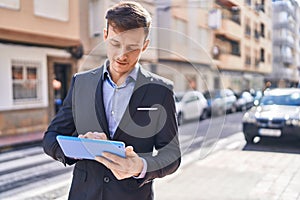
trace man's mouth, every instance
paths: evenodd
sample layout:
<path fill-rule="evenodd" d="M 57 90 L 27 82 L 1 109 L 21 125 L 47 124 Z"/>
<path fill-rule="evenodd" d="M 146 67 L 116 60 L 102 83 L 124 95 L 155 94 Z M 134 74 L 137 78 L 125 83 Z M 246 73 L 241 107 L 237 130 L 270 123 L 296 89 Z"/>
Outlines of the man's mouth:
<path fill-rule="evenodd" d="M 120 65 L 126 65 L 128 63 L 124 62 L 123 62 L 116 60 L 116 62 Z"/>

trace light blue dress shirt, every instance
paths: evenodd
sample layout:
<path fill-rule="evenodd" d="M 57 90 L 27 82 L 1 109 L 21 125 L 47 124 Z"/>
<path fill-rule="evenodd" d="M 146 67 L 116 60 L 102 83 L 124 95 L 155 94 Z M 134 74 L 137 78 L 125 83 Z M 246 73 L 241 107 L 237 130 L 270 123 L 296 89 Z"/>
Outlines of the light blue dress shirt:
<path fill-rule="evenodd" d="M 135 66 L 128 76 L 123 84 L 119 86 L 114 83 L 108 71 L 108 61 L 106 61 L 104 66 L 103 75 L 104 82 L 103 83 L 103 99 L 106 116 L 108 122 L 110 137 L 113 138 L 114 134 L 129 103 L 130 98 L 131 98 L 137 77 L 139 66 L 137 63 L 136 66 Z"/>
<path fill-rule="evenodd" d="M 108 69 L 109 65 L 109 61 L 107 59 L 104 64 L 103 75 L 103 99 L 106 116 L 109 128 L 109 134 L 112 139 L 118 126 L 123 116 L 128 105 L 133 92 L 137 77 L 139 68 L 138 62 L 133 69 L 129 74 L 124 83 L 119 86 L 114 83 L 109 73 Z M 144 165 L 143 169 L 139 176 L 133 178 L 142 178 L 145 176 L 147 168 L 147 162 L 142 158 Z"/>

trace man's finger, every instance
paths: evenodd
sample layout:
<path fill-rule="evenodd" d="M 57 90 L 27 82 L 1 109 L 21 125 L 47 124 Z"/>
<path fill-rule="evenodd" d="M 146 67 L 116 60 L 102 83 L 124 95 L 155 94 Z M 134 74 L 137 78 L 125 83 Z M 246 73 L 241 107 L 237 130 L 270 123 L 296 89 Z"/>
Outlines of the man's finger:
<path fill-rule="evenodd" d="M 119 164 L 125 159 L 123 158 L 122 158 L 114 154 L 109 153 L 107 152 L 103 152 L 102 154 L 102 158 L 103 157 L 115 163 Z"/>
<path fill-rule="evenodd" d="M 127 146 L 125 149 L 125 151 L 126 157 L 130 157 L 138 155 L 134 152 L 134 151 L 132 146 Z"/>
<path fill-rule="evenodd" d="M 95 156 L 95 160 L 101 163 L 109 169 L 112 170 L 116 170 L 120 171 L 121 169 L 120 170 L 120 165 L 109 160 L 101 156 L 97 156 L 96 158 Z"/>

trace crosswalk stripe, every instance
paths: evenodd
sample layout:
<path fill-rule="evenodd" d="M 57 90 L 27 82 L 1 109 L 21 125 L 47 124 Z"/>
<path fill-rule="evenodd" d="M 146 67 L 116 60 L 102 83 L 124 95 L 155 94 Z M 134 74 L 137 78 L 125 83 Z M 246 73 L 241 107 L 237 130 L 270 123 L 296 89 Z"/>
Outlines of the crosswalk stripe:
<path fill-rule="evenodd" d="M 6 161 L 14 160 L 19 158 L 23 158 L 25 157 L 43 153 L 43 148 L 41 147 L 31 147 L 33 148 L 24 149 L 13 151 L 2 153 L 0 153 L 0 165 L 3 162 L 8 162 Z"/>
<path fill-rule="evenodd" d="M 64 167 L 61 163 L 54 160 L 45 154 L 42 147 L 32 147 L 24 149 L 6 152 L 2 152 L 0 155 L 0 199 L 14 200 L 17 199 L 24 199 L 28 200 L 33 199 L 49 199 L 60 198 L 66 195 L 71 183 L 72 173 L 73 167 Z"/>
<path fill-rule="evenodd" d="M 18 188 L 14 190 L 8 191 L 5 192 L 0 194 L 0 198 L 3 199 L 54 199 L 59 198 L 67 194 L 68 191 L 71 183 L 71 179 L 72 177 L 71 172 L 69 172 L 57 176 L 46 179 L 45 179 L 28 184 L 21 188 Z"/>
<path fill-rule="evenodd" d="M 39 154 L 37 155 L 24 157 L 13 160 L 3 163 L 1 163 L 0 168 L 0 173 L 6 171 L 6 170 L 10 170 L 15 168 L 19 168 L 26 167 L 26 165 L 29 165 L 33 163 L 45 161 L 52 161 L 54 160 L 44 154 Z"/>

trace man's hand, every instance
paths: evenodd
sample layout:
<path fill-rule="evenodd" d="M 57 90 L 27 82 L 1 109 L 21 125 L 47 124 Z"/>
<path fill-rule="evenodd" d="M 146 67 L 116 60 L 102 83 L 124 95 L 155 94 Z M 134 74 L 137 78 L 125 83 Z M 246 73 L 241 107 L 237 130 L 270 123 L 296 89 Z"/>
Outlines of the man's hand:
<path fill-rule="evenodd" d="M 105 133 L 101 132 L 102 133 L 96 132 L 88 132 L 83 135 L 79 135 L 78 138 L 82 138 L 95 139 L 103 140 L 107 140 L 107 137 Z"/>
<path fill-rule="evenodd" d="M 115 177 L 119 180 L 120 180 L 134 176 L 139 176 L 143 169 L 144 164 L 142 160 L 134 151 L 132 146 L 129 146 L 125 148 L 126 158 L 124 158 L 117 156 L 117 155 L 106 152 L 103 153 L 101 157 L 99 156 L 96 157 L 96 160 L 104 165 L 111 170 Z"/>

